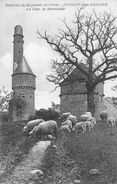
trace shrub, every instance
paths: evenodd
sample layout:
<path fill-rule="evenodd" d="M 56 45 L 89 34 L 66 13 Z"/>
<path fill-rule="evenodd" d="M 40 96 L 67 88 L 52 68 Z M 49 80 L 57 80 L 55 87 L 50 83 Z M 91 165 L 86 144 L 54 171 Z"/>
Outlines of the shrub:
<path fill-rule="evenodd" d="M 29 120 L 40 119 L 44 119 L 45 121 L 50 120 L 57 120 L 59 116 L 59 112 L 51 108 L 47 109 L 45 109 L 41 108 L 40 110 L 36 110 L 35 113 L 35 115 L 33 116 L 29 116 Z"/>

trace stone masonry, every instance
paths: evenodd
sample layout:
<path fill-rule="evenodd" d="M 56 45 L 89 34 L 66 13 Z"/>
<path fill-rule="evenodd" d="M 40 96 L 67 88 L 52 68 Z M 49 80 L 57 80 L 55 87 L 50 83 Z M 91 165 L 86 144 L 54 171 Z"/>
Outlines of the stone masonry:
<path fill-rule="evenodd" d="M 25 58 L 23 55 L 23 42 L 24 44 L 23 37 L 23 30 L 21 26 L 19 25 L 17 25 L 14 30 L 14 42 L 13 40 L 14 46 L 14 50 L 13 57 L 14 55 L 13 62 L 13 68 L 12 81 L 13 97 L 15 100 L 15 97 L 23 100 L 26 104 L 25 108 L 23 109 L 22 116 L 20 117 L 17 116 L 17 111 L 15 107 L 13 107 L 12 116 L 12 118 L 14 122 L 20 120 L 28 120 L 29 116 L 33 116 L 35 113 L 35 92 L 36 84 L 35 79 L 36 77 L 32 71 Z"/>
<path fill-rule="evenodd" d="M 84 75 L 77 69 L 75 69 L 60 85 L 60 107 L 61 113 L 66 112 L 70 112 L 74 115 L 76 115 L 78 119 L 79 119 L 82 114 L 87 111 L 87 96 L 86 83 L 86 79 Z M 98 118 L 99 118 L 100 109 L 99 108 L 100 106 L 98 105 L 102 102 L 104 94 L 103 96 L 103 83 L 99 83 L 96 87 L 95 92 L 95 110 L 96 108 L 95 117 Z M 84 67 L 83 63 L 82 66 Z"/>

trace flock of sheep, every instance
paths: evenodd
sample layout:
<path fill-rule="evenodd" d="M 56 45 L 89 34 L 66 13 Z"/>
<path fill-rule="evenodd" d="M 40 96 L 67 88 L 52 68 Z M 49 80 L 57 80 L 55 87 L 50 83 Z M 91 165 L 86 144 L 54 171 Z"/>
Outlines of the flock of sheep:
<path fill-rule="evenodd" d="M 59 118 L 61 124 L 59 128 L 58 125 L 56 121 L 52 120 L 44 121 L 43 119 L 39 119 L 33 120 L 28 122 L 26 126 L 24 126 L 23 131 L 24 134 L 30 136 L 35 137 L 42 140 L 44 139 L 47 140 L 53 140 L 57 138 L 58 132 L 63 133 L 64 133 L 64 136 L 66 132 L 69 133 L 73 131 L 74 132 L 78 132 L 79 128 L 84 134 L 86 131 L 90 131 L 93 132 L 94 125 L 95 127 L 97 123 L 95 118 L 93 117 L 92 116 L 91 112 L 86 112 L 80 117 L 80 121 L 77 120 L 76 116 L 73 115 L 69 112 L 65 112 L 67 113 L 63 113 Z M 102 123 L 106 122 L 109 127 L 114 127 L 116 123 L 115 121 L 116 121 L 114 117 L 108 117 L 108 115 L 106 111 L 104 111 L 100 113 L 100 117 L 102 121 Z M 37 169 L 29 172 L 31 179 L 36 180 L 44 176 L 44 175 L 43 171 Z M 93 176 L 99 174 L 100 172 L 99 170 L 94 168 L 89 171 L 89 174 Z M 56 146 L 52 144 L 52 148 L 53 148 L 55 152 L 57 148 Z M 81 181 L 79 180 L 74 180 L 74 183 L 81 183 Z M 51 143 L 53 143 L 52 141 Z"/>
<path fill-rule="evenodd" d="M 61 132 L 62 131 L 68 130 L 68 132 L 73 131 L 77 132 L 80 129 L 82 129 L 83 134 L 88 128 L 89 131 L 93 130 L 94 125 L 96 125 L 96 119 L 93 117 L 92 116 L 90 112 L 85 112 L 85 114 L 84 114 L 80 117 L 81 121 L 79 123 L 77 120 L 76 116 L 75 116 L 70 113 L 63 113 L 61 117 L 60 118 L 62 121 L 65 120 L 62 124 L 61 128 Z M 65 119 L 66 117 L 66 121 Z"/>
<path fill-rule="evenodd" d="M 67 113 L 63 113 L 59 118 L 59 119 L 61 122 L 60 132 L 64 133 L 66 132 L 70 133 L 71 131 L 76 132 L 78 132 L 80 128 L 81 131 L 82 129 L 82 133 L 86 132 L 87 130 L 89 131 L 93 131 L 94 126 L 96 126 L 96 119 L 93 117 L 92 116 L 91 112 L 85 112 L 80 118 L 80 122 L 78 122 L 77 117 L 73 115 L 69 112 L 65 112 Z M 56 121 L 52 120 L 45 121 L 42 119 L 37 119 L 35 120 L 29 121 L 25 127 L 23 129 L 23 133 L 26 135 L 34 137 L 39 137 L 37 138 L 44 140 L 42 139 L 47 139 L 52 140 L 57 138 L 58 132 L 58 126 Z M 108 119 L 108 115 L 106 111 L 104 111 L 100 113 L 100 117 L 102 121 L 104 121 L 106 120 L 109 127 L 114 127 L 116 123 L 114 122 L 116 121 L 114 117 L 109 117 Z"/>

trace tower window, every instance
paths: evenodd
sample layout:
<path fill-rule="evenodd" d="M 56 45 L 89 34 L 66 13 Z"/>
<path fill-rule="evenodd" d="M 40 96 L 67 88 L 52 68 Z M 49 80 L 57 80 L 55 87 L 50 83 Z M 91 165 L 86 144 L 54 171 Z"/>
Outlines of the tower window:
<path fill-rule="evenodd" d="M 29 97 L 32 98 L 32 96 Z"/>
<path fill-rule="evenodd" d="M 25 93 L 23 91 L 20 95 L 24 98 L 25 98 Z"/>

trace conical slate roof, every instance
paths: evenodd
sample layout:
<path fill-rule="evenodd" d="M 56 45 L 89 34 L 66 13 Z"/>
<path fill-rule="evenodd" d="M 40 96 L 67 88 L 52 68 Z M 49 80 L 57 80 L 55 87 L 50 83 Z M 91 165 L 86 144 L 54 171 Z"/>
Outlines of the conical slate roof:
<path fill-rule="evenodd" d="M 34 75 L 31 69 L 26 60 L 24 56 L 23 56 L 21 61 L 18 65 L 14 73 L 14 74 L 18 73 L 22 74 L 20 73 L 26 73 Z"/>
<path fill-rule="evenodd" d="M 72 81 L 72 83 L 78 80 L 79 81 L 80 81 L 84 82 L 82 81 L 86 82 L 87 80 L 87 78 L 83 72 L 82 72 L 77 68 L 76 68 L 62 81 L 59 85 L 61 86 L 67 83 L 71 83 Z M 82 69 L 87 73 L 88 73 L 88 69 L 86 65 L 83 63 L 81 63 L 79 64 Z M 96 76 L 94 73 L 93 77 L 96 78 Z"/>

